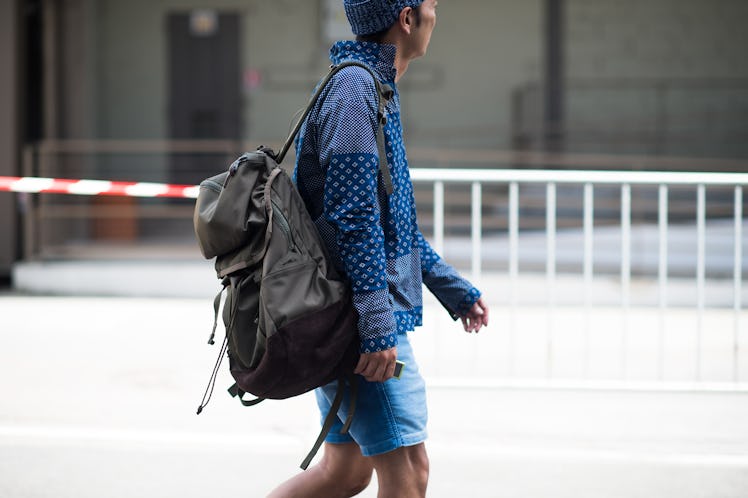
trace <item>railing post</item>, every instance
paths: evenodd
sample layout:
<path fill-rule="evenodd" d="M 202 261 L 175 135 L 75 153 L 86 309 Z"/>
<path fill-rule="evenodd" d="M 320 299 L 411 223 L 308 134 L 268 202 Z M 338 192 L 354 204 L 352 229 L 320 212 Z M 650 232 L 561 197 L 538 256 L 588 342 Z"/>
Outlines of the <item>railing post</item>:
<path fill-rule="evenodd" d="M 668 223 L 669 219 L 668 208 L 668 187 L 664 184 L 659 185 L 658 200 L 658 219 L 659 241 L 658 276 L 659 298 L 658 357 L 658 380 L 664 381 L 664 357 L 665 315 L 668 304 L 668 269 L 669 265 L 668 252 L 668 235 L 669 227 Z"/>
<path fill-rule="evenodd" d="M 508 346 L 510 357 L 509 367 L 510 375 L 514 375 L 516 368 L 516 347 L 515 343 L 516 325 L 516 319 L 518 304 L 518 275 L 519 271 L 518 267 L 519 241 L 519 186 L 517 182 L 511 182 L 509 186 L 509 257 L 510 308 L 509 344 Z"/>
<path fill-rule="evenodd" d="M 734 261 L 733 272 L 734 294 L 734 322 L 733 345 L 733 378 L 734 382 L 740 382 L 740 367 L 739 363 L 740 357 L 740 331 L 742 304 L 742 245 L 743 201 L 743 190 L 741 186 L 736 186 L 734 194 Z"/>
<path fill-rule="evenodd" d="M 703 318 L 705 303 L 705 242 L 706 236 L 705 231 L 706 201 L 705 184 L 699 184 L 697 188 L 697 296 L 697 328 L 695 377 L 697 382 L 701 380 L 702 372 L 702 341 Z"/>
<path fill-rule="evenodd" d="M 546 187 L 546 285 L 548 313 L 547 314 L 547 343 L 546 360 L 547 376 L 551 379 L 553 372 L 553 351 L 554 347 L 553 340 L 556 298 L 555 292 L 556 282 L 556 231 L 557 215 L 556 210 L 557 198 L 556 183 L 548 183 Z"/>
<path fill-rule="evenodd" d="M 480 281 L 481 277 L 482 261 L 482 191 L 480 182 L 473 182 L 471 196 L 471 229 L 472 251 L 472 272 L 473 280 L 477 285 Z"/>
<path fill-rule="evenodd" d="M 584 244 L 583 267 L 585 311 L 585 317 L 583 363 L 583 374 L 584 378 L 589 378 L 590 360 L 591 325 L 590 320 L 592 305 L 592 293 L 593 271 L 594 247 L 594 186 L 590 183 L 585 183 L 584 188 L 583 215 L 583 230 Z"/>
<path fill-rule="evenodd" d="M 434 228 L 434 237 L 435 249 L 437 253 L 443 256 L 444 244 L 444 182 L 440 181 L 436 181 L 434 184 L 434 204 L 433 208 Z"/>
<path fill-rule="evenodd" d="M 622 323 L 623 327 L 621 337 L 621 361 L 622 377 L 624 381 L 627 378 L 628 370 L 628 346 L 630 303 L 631 258 L 631 188 L 630 184 L 623 184 L 621 188 L 621 235 L 622 239 L 621 248 L 621 289 L 622 315 Z"/>

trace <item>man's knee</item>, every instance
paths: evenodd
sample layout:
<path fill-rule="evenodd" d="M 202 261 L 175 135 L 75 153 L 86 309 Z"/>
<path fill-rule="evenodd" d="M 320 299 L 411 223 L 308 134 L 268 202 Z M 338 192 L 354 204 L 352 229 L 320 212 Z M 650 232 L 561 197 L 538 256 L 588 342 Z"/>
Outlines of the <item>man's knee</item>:
<path fill-rule="evenodd" d="M 328 445 L 320 465 L 324 470 L 328 480 L 347 496 L 355 496 L 368 487 L 372 477 L 373 467 L 370 461 L 361 455 L 357 445 L 352 452 L 353 446 L 349 447 L 334 445 Z"/>
<path fill-rule="evenodd" d="M 347 496 L 355 496 L 364 491 L 370 484 L 373 472 L 373 468 L 364 466 L 354 466 L 347 471 L 337 475 L 337 479 L 340 484 L 340 488 L 345 490 Z"/>

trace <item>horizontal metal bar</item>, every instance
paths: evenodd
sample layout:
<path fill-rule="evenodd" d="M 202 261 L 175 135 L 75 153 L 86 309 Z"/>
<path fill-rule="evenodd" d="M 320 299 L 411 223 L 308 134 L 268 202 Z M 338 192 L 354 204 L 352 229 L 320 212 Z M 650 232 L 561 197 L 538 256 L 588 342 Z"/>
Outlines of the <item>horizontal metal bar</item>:
<path fill-rule="evenodd" d="M 460 169 L 412 168 L 410 172 L 413 182 L 424 182 L 439 181 L 455 183 L 472 183 L 477 181 L 485 183 L 508 183 L 512 182 L 545 184 L 549 183 L 582 184 L 589 183 L 619 185 L 623 184 L 652 185 L 668 184 L 672 185 L 748 185 L 748 173 L 673 172 L 625 171 L 520 170 L 510 169 Z"/>
<path fill-rule="evenodd" d="M 443 166 L 451 164 L 480 164 L 501 167 L 500 165 L 520 165 L 526 169 L 555 167 L 563 169 L 576 169 L 582 167 L 591 170 L 629 170 L 634 169 L 642 171 L 745 171 L 748 161 L 744 159 L 700 158 L 689 157 L 628 155 L 593 153 L 554 153 L 524 150 L 464 149 L 437 147 L 408 147 L 408 159 Z"/>

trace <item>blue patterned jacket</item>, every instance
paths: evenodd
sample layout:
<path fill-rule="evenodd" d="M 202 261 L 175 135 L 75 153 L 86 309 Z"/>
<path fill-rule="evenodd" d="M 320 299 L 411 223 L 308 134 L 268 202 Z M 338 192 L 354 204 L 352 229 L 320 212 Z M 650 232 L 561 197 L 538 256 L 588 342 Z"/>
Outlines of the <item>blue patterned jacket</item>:
<path fill-rule="evenodd" d="M 455 319 L 466 314 L 480 296 L 480 292 L 437 255 L 418 229 L 413 191 L 402 136 L 399 95 L 395 83 L 395 46 L 344 40 L 333 45 L 330 56 L 332 63 L 336 65 L 348 60 L 356 60 L 366 64 L 396 92 L 386 108 L 387 121 L 385 127 L 386 150 L 394 186 L 394 194 L 387 196 L 382 185 L 376 141 L 377 123 L 377 92 L 370 74 L 361 67 L 347 67 L 333 77 L 302 127 L 296 145 L 297 161 L 293 176 L 300 192 L 323 238 L 336 267 L 347 277 L 352 288 L 354 305 L 358 312 L 361 353 L 381 351 L 397 346 L 397 334 L 407 332 L 422 324 L 422 287 L 424 283 Z"/>

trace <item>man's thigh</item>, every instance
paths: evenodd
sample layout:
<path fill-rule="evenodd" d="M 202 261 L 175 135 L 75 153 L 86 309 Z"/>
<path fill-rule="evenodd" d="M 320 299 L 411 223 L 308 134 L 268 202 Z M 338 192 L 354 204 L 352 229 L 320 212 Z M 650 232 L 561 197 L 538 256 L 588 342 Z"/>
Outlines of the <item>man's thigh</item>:
<path fill-rule="evenodd" d="M 358 394 L 352 424 L 348 434 L 339 434 L 344 422 L 349 412 L 349 391 L 348 388 L 335 422 L 326 439 L 326 443 L 346 443 L 355 441 L 360 446 L 362 454 L 369 456 L 389 453 L 401 447 L 410 447 L 424 442 L 427 437 L 427 425 L 428 413 L 425 383 L 420 373 L 407 335 L 400 335 L 398 347 L 398 357 L 407 364 L 400 379 L 391 379 L 384 383 L 368 382 L 360 376 L 355 377 L 358 384 Z M 328 414 L 337 390 L 337 381 L 315 391 L 322 419 Z"/>

